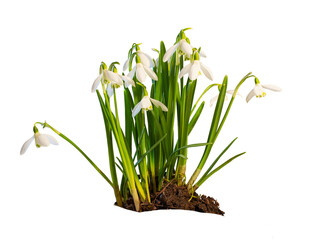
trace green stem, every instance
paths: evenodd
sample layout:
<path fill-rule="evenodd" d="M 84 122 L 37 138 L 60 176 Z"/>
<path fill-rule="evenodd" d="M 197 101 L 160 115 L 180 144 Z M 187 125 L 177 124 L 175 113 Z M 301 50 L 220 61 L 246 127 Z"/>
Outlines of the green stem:
<path fill-rule="evenodd" d="M 68 142 L 80 152 L 88 161 L 100 174 L 113 188 L 113 183 L 111 181 L 96 165 L 76 144 L 63 134 L 61 133 L 46 122 L 45 123 L 37 122 L 43 126 L 43 128 L 47 127 L 49 128 L 57 134 L 62 138 L 66 140 Z"/>

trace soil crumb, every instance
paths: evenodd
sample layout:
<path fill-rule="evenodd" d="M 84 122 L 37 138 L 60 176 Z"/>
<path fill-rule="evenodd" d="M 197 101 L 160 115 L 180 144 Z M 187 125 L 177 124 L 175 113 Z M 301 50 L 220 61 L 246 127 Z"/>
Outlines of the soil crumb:
<path fill-rule="evenodd" d="M 210 213 L 218 214 L 223 216 L 225 214 L 219 207 L 219 203 L 214 198 L 207 196 L 203 195 L 199 195 L 195 192 L 192 197 L 188 191 L 186 185 L 178 186 L 174 180 L 169 182 L 164 182 L 161 190 L 155 194 L 153 192 L 151 195 L 151 204 L 147 201 L 141 203 L 141 212 L 162 209 L 177 209 L 190 210 L 199 212 Z M 131 195 L 126 202 L 123 207 L 127 209 L 135 211 L 133 200 Z"/>

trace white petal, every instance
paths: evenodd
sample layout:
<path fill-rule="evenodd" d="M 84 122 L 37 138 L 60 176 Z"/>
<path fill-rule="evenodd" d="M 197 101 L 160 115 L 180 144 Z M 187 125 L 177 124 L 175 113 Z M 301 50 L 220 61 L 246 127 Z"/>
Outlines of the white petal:
<path fill-rule="evenodd" d="M 115 81 L 112 82 L 113 85 L 115 85 L 115 87 L 118 87 L 123 85 L 122 76 L 123 75 L 121 75 L 117 73 L 116 72 L 117 77 L 116 77 Z"/>
<path fill-rule="evenodd" d="M 179 74 L 178 78 L 182 78 L 185 74 L 189 72 L 192 66 L 192 63 L 189 63 L 189 64 L 182 68 L 181 72 Z"/>
<path fill-rule="evenodd" d="M 189 76 L 190 80 L 194 80 L 197 79 L 198 76 L 200 71 L 200 61 L 196 60 L 193 63 L 189 72 Z"/>
<path fill-rule="evenodd" d="M 45 136 L 49 139 L 50 144 L 57 145 L 58 145 L 58 141 L 52 136 L 47 134 L 41 134 Z"/>
<path fill-rule="evenodd" d="M 141 63 L 137 63 L 136 66 L 136 76 L 138 80 L 138 81 L 143 82 L 144 82 L 146 77 L 146 73 L 144 69 L 142 64 Z"/>
<path fill-rule="evenodd" d="M 265 93 L 264 92 L 261 84 L 256 84 L 253 90 L 255 94 L 257 97 L 261 97 L 265 95 Z"/>
<path fill-rule="evenodd" d="M 107 92 L 109 97 L 113 96 L 114 92 L 114 90 L 111 84 L 108 84 L 107 88 Z"/>
<path fill-rule="evenodd" d="M 150 64 L 150 68 L 153 68 L 154 67 L 154 63 L 153 60 L 148 54 L 144 53 L 143 53 L 149 60 Z"/>
<path fill-rule="evenodd" d="M 130 77 L 132 80 L 136 71 L 136 66 L 129 72 L 128 77 Z"/>
<path fill-rule="evenodd" d="M 50 141 L 47 137 L 46 135 L 38 133 L 35 134 L 35 138 L 36 144 L 39 144 L 37 145 L 42 146 L 46 147 L 50 145 Z"/>
<path fill-rule="evenodd" d="M 140 102 L 133 108 L 132 112 L 132 116 L 133 118 L 140 112 L 141 108 L 141 102 Z"/>
<path fill-rule="evenodd" d="M 141 62 L 143 65 L 148 67 L 153 68 L 154 65 L 153 62 L 152 58 L 148 55 L 140 51 L 137 52 L 137 53 L 140 58 Z"/>
<path fill-rule="evenodd" d="M 215 102 L 216 102 L 219 95 L 217 95 L 213 97 L 210 101 L 210 107 L 212 107 Z"/>
<path fill-rule="evenodd" d="M 113 83 L 113 84 L 122 85 L 122 81 L 120 76 L 118 76 L 120 75 L 111 71 L 105 70 L 107 71 L 104 71 L 107 81 Z"/>
<path fill-rule="evenodd" d="M 182 51 L 183 52 L 187 55 L 190 56 L 192 53 L 192 49 L 189 43 L 184 39 L 180 40 L 179 44 L 180 48 Z"/>
<path fill-rule="evenodd" d="M 168 111 L 168 108 L 161 102 L 157 100 L 150 98 L 151 102 L 157 107 L 159 107 L 163 110 L 161 111 Z"/>
<path fill-rule="evenodd" d="M 156 82 L 158 79 L 158 78 L 155 72 L 151 69 L 145 66 L 143 66 L 143 67 L 145 71 L 151 79 L 155 80 Z"/>
<path fill-rule="evenodd" d="M 129 59 L 127 59 L 124 64 L 123 69 L 123 71 L 126 71 L 128 69 L 129 63 Z"/>
<path fill-rule="evenodd" d="M 252 98 L 253 97 L 255 96 L 255 93 L 253 88 L 249 93 L 246 98 L 246 102 L 248 103 Z"/>
<path fill-rule="evenodd" d="M 141 101 L 140 104 L 141 102 L 141 108 L 144 109 L 152 109 L 152 105 L 150 101 L 150 97 L 146 96 L 144 96 Z"/>
<path fill-rule="evenodd" d="M 31 143 L 34 139 L 34 135 L 24 143 L 20 151 L 20 155 L 24 154 L 30 145 Z"/>
<path fill-rule="evenodd" d="M 169 59 L 177 49 L 179 45 L 179 43 L 178 43 L 174 45 L 167 50 L 163 57 L 163 62 L 167 62 Z"/>
<path fill-rule="evenodd" d="M 266 85 L 262 85 L 263 88 L 268 89 L 274 91 L 279 91 L 283 90 L 279 87 L 275 85 L 268 84 Z"/>
<path fill-rule="evenodd" d="M 213 80 L 213 73 L 212 75 L 211 71 L 207 66 L 200 62 L 200 64 L 201 70 L 204 74 L 209 80 Z"/>
<path fill-rule="evenodd" d="M 94 92 L 95 92 L 97 88 L 101 81 L 102 75 L 101 73 L 95 80 L 92 86 L 92 87 L 91 91 Z"/>

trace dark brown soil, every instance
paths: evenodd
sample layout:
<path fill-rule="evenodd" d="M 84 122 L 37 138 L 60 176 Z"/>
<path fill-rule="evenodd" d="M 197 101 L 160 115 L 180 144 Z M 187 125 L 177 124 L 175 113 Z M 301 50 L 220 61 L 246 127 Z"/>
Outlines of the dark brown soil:
<path fill-rule="evenodd" d="M 169 182 L 165 182 L 161 191 L 157 192 L 156 194 L 152 193 L 151 196 L 151 203 L 147 202 L 141 203 L 141 211 L 149 211 L 161 209 L 176 209 L 191 210 L 199 212 L 219 214 L 220 215 L 224 215 L 224 212 L 219 209 L 219 204 L 216 200 L 211 197 L 203 195 L 199 195 L 195 192 L 192 197 L 188 191 L 186 186 L 179 186 L 173 181 Z M 133 200 L 130 196 L 127 201 L 123 207 L 130 210 L 135 210 Z"/>

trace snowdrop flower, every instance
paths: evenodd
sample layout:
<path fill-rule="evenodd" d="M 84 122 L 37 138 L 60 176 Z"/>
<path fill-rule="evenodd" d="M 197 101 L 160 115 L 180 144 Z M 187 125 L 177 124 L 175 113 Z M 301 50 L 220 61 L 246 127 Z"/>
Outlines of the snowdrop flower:
<path fill-rule="evenodd" d="M 124 84 L 123 83 L 120 75 L 111 71 L 104 69 L 102 73 L 96 78 L 92 86 L 92 87 L 91 91 L 94 92 L 97 88 L 102 80 L 103 80 L 109 85 L 110 83 L 112 87 L 116 87 L 117 88 Z"/>
<path fill-rule="evenodd" d="M 277 91 L 277 92 L 281 91 L 281 88 L 277 86 L 273 85 L 261 85 L 257 79 L 256 80 L 256 84 L 254 88 L 250 91 L 246 98 L 247 103 L 248 102 L 253 98 L 251 97 L 255 96 L 260 98 L 265 96 L 267 94 L 263 91 L 266 89 L 272 90 L 273 91 Z"/>
<path fill-rule="evenodd" d="M 50 145 L 50 144 L 57 145 L 58 145 L 58 141 L 52 136 L 47 134 L 40 134 L 37 129 L 36 130 L 33 136 L 24 143 L 21 149 L 20 154 L 21 155 L 25 153 L 29 147 L 32 141 L 35 140 L 36 147 L 46 147 Z"/>
<path fill-rule="evenodd" d="M 199 59 L 199 55 L 196 51 L 194 58 L 195 56 L 195 60 L 192 61 L 187 65 L 183 68 L 179 74 L 178 78 L 182 78 L 184 75 L 188 73 L 188 76 L 190 80 L 196 80 L 201 70 L 204 74 L 209 80 L 213 80 L 213 76 L 210 69 L 202 63 L 201 63 Z"/>
<path fill-rule="evenodd" d="M 163 62 L 167 62 L 172 55 L 178 50 L 180 50 L 189 57 L 192 53 L 192 48 L 188 42 L 184 39 L 181 39 L 180 41 L 168 49 L 163 57 Z"/>
<path fill-rule="evenodd" d="M 214 106 L 213 105 L 217 100 L 219 96 L 220 95 L 217 95 L 213 97 L 210 101 L 210 107 Z M 228 90 L 227 92 L 226 90 L 225 101 L 228 101 L 228 98 L 227 94 L 232 95 L 234 92 L 234 90 Z M 236 95 L 239 95 L 241 98 L 242 96 L 241 94 L 237 92 Z"/>
<path fill-rule="evenodd" d="M 136 53 L 140 59 L 142 64 L 149 67 L 149 68 L 153 68 L 154 66 L 154 64 L 152 58 L 147 54 L 141 51 L 139 45 L 135 45 L 136 51 Z M 128 69 L 129 65 L 130 58 L 128 58 L 125 62 L 123 67 L 123 71 L 126 71 Z"/>
<path fill-rule="evenodd" d="M 146 78 L 146 74 L 147 75 L 152 79 L 157 81 L 158 79 L 158 78 L 154 71 L 141 63 L 137 63 L 135 67 L 129 72 L 128 77 L 132 79 L 134 76 L 134 74 L 136 74 L 137 80 L 141 82 L 144 82 Z"/>
<path fill-rule="evenodd" d="M 137 54 L 139 57 L 141 61 L 141 62 L 144 66 L 148 66 L 149 68 L 153 68 L 154 66 L 153 60 L 152 59 L 149 55 L 145 53 L 140 50 L 137 50 Z"/>
<path fill-rule="evenodd" d="M 133 108 L 132 112 L 132 116 L 133 118 L 139 113 L 141 109 L 146 111 L 151 110 L 153 109 L 152 104 L 153 103 L 156 107 L 160 107 L 162 110 L 163 111 L 168 111 L 168 109 L 164 104 L 159 101 L 149 97 L 150 96 L 144 96 L 140 102 Z"/>

